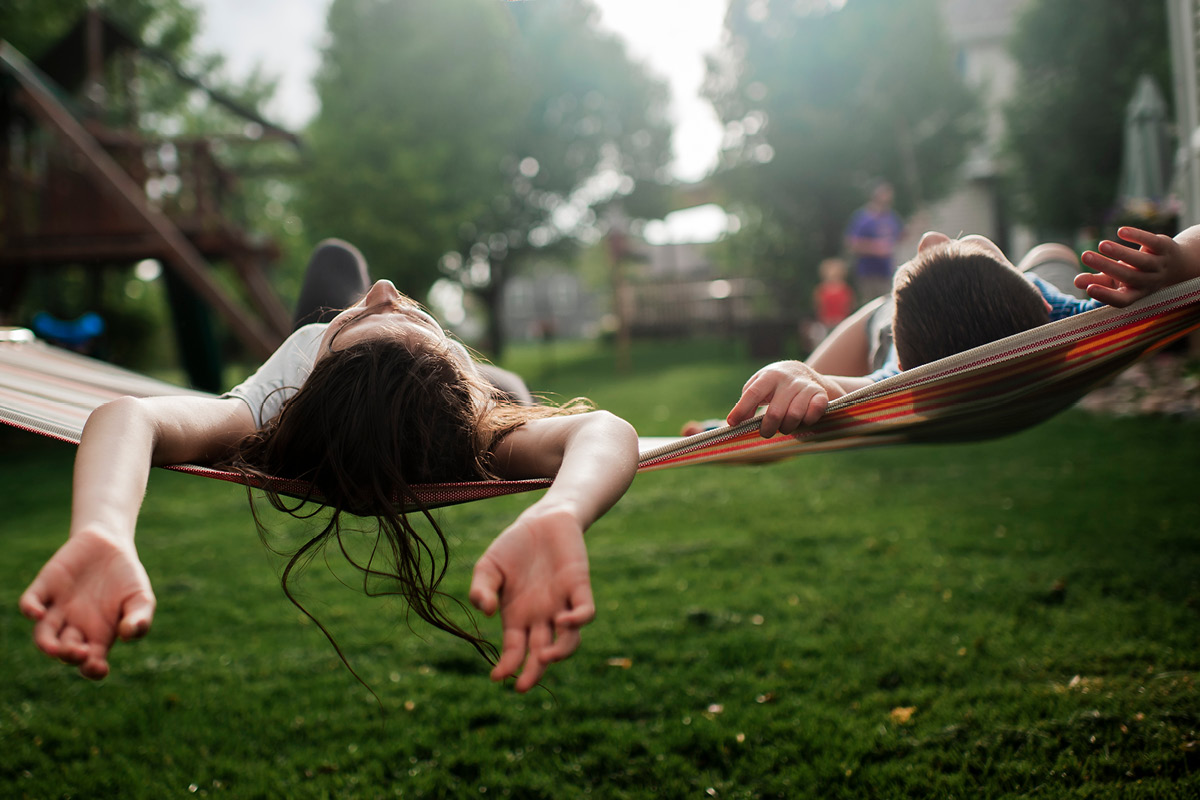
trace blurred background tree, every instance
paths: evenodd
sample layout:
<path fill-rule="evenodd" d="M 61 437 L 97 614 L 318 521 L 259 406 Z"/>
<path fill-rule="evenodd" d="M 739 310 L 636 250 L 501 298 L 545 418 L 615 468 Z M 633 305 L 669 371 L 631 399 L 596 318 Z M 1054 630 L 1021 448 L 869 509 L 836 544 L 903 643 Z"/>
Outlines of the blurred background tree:
<path fill-rule="evenodd" d="M 600 29 L 593 0 L 520 3 L 473 0 L 415 3 L 332 0 L 317 87 L 321 108 L 304 137 L 311 147 L 302 165 L 277 144 L 259 142 L 241 121 L 150 62 L 139 77 L 145 131 L 165 136 L 217 131 L 221 159 L 253 177 L 242 182 L 245 227 L 272 235 L 284 244 L 286 267 L 273 276 L 287 303 L 294 295 L 309 245 L 326 236 L 341 236 L 363 248 L 376 273 L 420 298 L 440 278 L 478 296 L 488 313 L 487 347 L 500 352 L 503 285 L 532 261 L 549 256 L 561 265 L 579 243 L 595 243 L 611 219 L 653 218 L 669 211 L 671 126 L 665 85 L 629 56 L 621 39 Z M 723 45 L 709 60 L 705 90 L 726 130 L 710 194 L 742 222 L 719 246 L 729 271 L 768 280 L 782 312 L 806 307 L 820 259 L 841 252 L 844 225 L 877 177 L 891 181 L 904 217 L 938 200 L 961 181 L 960 164 L 981 133 L 982 118 L 943 26 L 942 0 L 730 0 Z M 1012 45 L 1021 81 L 1008 109 L 1008 176 L 1020 216 L 1046 235 L 1102 222 L 1115 200 L 1124 108 L 1138 75 L 1148 71 L 1167 87 L 1170 71 L 1162 4 L 1125 0 L 1029 0 Z M 273 93 L 273 81 L 259 72 L 235 83 L 222 78 L 222 57 L 195 52 L 196 0 L 106 0 L 104 13 L 209 85 L 254 110 Z M 88 0 L 10 0 L 0 5 L 2 35 L 33 57 L 79 17 Z M 274 172 L 282 162 L 295 174 Z"/>
<path fill-rule="evenodd" d="M 1030 0 L 1018 22 L 1011 48 L 1018 67 L 1018 84 L 1006 111 L 1016 210 L 1042 237 L 1063 237 L 1072 242 L 1074 232 L 1081 227 L 1102 225 L 1115 204 L 1119 177 L 1125 109 L 1141 73 L 1150 74 L 1169 99 L 1172 83 L 1165 3 L 1140 0 Z"/>
<path fill-rule="evenodd" d="M 744 221 L 741 230 L 727 241 L 726 260 L 772 282 L 785 311 L 807 305 L 820 259 L 841 253 L 843 229 L 854 209 L 865 202 L 872 180 L 887 179 L 896 187 L 896 208 L 904 215 L 945 195 L 954 186 L 960 164 L 980 131 L 978 103 L 957 72 L 937 0 L 805 0 L 788 4 L 751 0 L 732 0 L 726 18 L 726 38 L 720 51 L 709 59 L 705 91 L 725 126 L 717 181 L 731 208 Z"/>
<path fill-rule="evenodd" d="M 299 186 L 298 207 L 313 240 L 337 235 L 362 249 L 376 277 L 393 279 L 401 290 L 420 297 L 436 277 L 437 259 L 457 244 L 461 225 L 482 214 L 503 183 L 499 166 L 515 126 L 512 66 L 508 53 L 512 34 L 501 4 L 468 0 L 448 0 L 436 3 L 379 3 L 372 0 L 334 0 L 328 14 L 327 43 L 315 82 L 321 108 L 306 134 L 313 160 Z"/>
<path fill-rule="evenodd" d="M 672 128 L 667 114 L 668 88 L 629 57 L 621 40 L 600 30 L 592 0 L 564 0 L 552 4 L 520 3 L 506 5 L 515 28 L 512 57 L 519 92 L 514 110 L 518 120 L 500 168 L 503 176 L 501 192 L 492 198 L 486 212 L 464 228 L 459 248 L 442 260 L 442 270 L 481 296 L 488 311 L 488 345 L 494 356 L 503 349 L 502 303 L 505 281 L 535 258 L 554 252 L 565 256 L 581 242 L 595 241 L 609 221 L 601 218 L 607 206 L 619 206 L 618 217 L 636 219 L 662 216 L 667 210 Z"/>
<path fill-rule="evenodd" d="M 663 180 L 670 156 L 665 87 L 630 60 L 616 37 L 599 31 L 590 0 L 564 0 L 551 4 L 507 4 L 486 0 L 447 0 L 437 3 L 377 3 L 366 0 L 334 0 L 329 12 L 329 41 L 316 82 L 322 108 L 309 130 L 313 167 L 303 182 L 299 208 L 311 237 L 340 236 L 360 246 L 377 276 L 394 279 L 402 290 L 421 297 L 441 274 L 480 296 L 489 312 L 488 348 L 497 356 L 502 347 L 500 306 L 505 278 L 535 253 L 570 246 L 577 236 L 595 236 L 596 206 L 620 196 L 635 213 L 646 214 L 659 208 L 653 187 Z"/>

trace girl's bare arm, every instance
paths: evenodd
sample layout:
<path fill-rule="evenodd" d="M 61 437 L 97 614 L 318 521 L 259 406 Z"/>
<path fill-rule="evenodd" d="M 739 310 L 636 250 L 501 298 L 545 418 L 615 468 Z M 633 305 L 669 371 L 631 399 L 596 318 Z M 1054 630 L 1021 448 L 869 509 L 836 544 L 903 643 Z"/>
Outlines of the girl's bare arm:
<path fill-rule="evenodd" d="M 123 398 L 102 405 L 87 420 L 75 462 L 71 521 L 68 540 L 49 560 L 19 600 L 22 612 L 34 621 L 34 641 L 47 655 L 78 666 L 84 676 L 98 680 L 108 673 L 107 655 L 116 637 L 130 639 L 146 634 L 152 620 L 156 600 L 134 545 L 134 532 L 151 465 L 214 461 L 239 439 L 255 429 L 248 407 L 241 400 L 185 397 Z"/>
<path fill-rule="evenodd" d="M 637 460 L 637 433 L 628 422 L 606 411 L 593 411 L 575 415 L 543 418 L 526 423 L 505 438 L 496 451 L 496 467 L 501 476 L 510 479 L 552 477 L 555 482 L 538 504 L 554 504 L 571 509 L 586 527 L 610 508 L 625 492 L 632 480 Z"/>
<path fill-rule="evenodd" d="M 573 416 L 544 418 L 527 423 L 506 438 L 497 452 L 499 474 L 507 478 L 554 477 L 553 485 L 498 536 L 476 565 L 469 598 L 486 615 L 501 610 L 503 632 L 502 655 L 491 675 L 495 681 L 520 673 L 515 689 L 523 692 L 536 685 L 548 664 L 568 657 L 579 645 L 581 627 L 594 619 L 594 608 L 583 532 L 621 497 L 634 478 L 638 456 L 636 431 L 625 421 L 606 412 L 598 411 Z"/>

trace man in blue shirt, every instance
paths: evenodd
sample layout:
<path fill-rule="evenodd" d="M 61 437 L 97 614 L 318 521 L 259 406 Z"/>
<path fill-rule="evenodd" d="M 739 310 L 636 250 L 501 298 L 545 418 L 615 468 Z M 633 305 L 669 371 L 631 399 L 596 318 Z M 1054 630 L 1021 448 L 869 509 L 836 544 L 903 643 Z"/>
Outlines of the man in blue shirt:
<path fill-rule="evenodd" d="M 874 186 L 868 203 L 853 214 L 846 228 L 845 234 L 846 246 L 854 258 L 854 274 L 858 296 L 861 300 L 866 301 L 890 292 L 894 265 L 894 252 L 904 232 L 904 223 L 892 209 L 894 194 L 893 188 L 889 183 L 881 181 Z"/>

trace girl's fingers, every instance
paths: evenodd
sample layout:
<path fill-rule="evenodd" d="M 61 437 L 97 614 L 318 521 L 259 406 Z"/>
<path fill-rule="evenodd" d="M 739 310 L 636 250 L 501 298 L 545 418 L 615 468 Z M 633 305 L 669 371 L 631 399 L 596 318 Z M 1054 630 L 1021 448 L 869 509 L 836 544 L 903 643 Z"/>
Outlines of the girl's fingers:
<path fill-rule="evenodd" d="M 125 602 L 122 616 L 117 632 L 121 639 L 127 641 L 143 637 L 149 631 L 155 608 L 155 601 L 140 593 Z"/>
<path fill-rule="evenodd" d="M 561 612 L 554 617 L 554 624 L 556 631 L 561 631 L 570 627 L 579 628 L 590 623 L 595 617 L 594 607 L 589 607 Z"/>
<path fill-rule="evenodd" d="M 47 610 L 46 604 L 35 590 L 36 582 L 21 595 L 19 602 L 19 608 L 22 614 L 31 620 L 38 621 L 45 615 Z"/>
<path fill-rule="evenodd" d="M 81 631 L 73 626 L 67 625 L 62 630 L 58 638 L 59 642 L 59 659 L 68 664 L 77 665 L 83 663 L 87 658 L 89 650 Z"/>
<path fill-rule="evenodd" d="M 527 691 L 535 686 L 545 671 L 547 663 L 542 661 L 538 655 L 552 644 L 552 633 L 548 624 L 544 623 L 537 623 L 530 629 L 528 639 L 528 654 L 520 675 L 514 687 L 517 692 L 522 693 Z"/>
<path fill-rule="evenodd" d="M 60 634 L 64 624 L 63 615 L 52 607 L 44 616 L 34 624 L 33 636 L 36 646 L 49 656 L 56 658 L 60 657 L 61 649 Z"/>
<path fill-rule="evenodd" d="M 501 681 L 515 674 L 525 657 L 528 634 L 525 628 L 506 628 L 503 637 L 501 656 L 491 672 L 491 680 L 496 681 Z"/>
<path fill-rule="evenodd" d="M 498 592 L 503 582 L 503 575 L 491 560 L 485 557 L 476 563 L 468 596 L 471 603 L 481 612 L 490 617 L 496 612 L 499 604 Z"/>
<path fill-rule="evenodd" d="M 557 628 L 557 637 L 552 644 L 540 650 L 537 654 L 540 660 L 546 664 L 557 662 L 569 657 L 578 647 L 581 641 L 580 629 L 573 627 L 561 628 Z"/>
<path fill-rule="evenodd" d="M 586 581 L 573 587 L 570 597 L 570 610 L 561 612 L 555 616 L 555 626 L 561 626 L 568 625 L 578 627 L 585 625 L 593 621 L 595 617 L 595 606 L 590 586 Z"/>
<path fill-rule="evenodd" d="M 97 643 L 90 646 L 87 657 L 79 668 L 80 673 L 85 677 L 92 680 L 101 680 L 109 674 L 109 666 L 106 658 L 107 648 Z"/>

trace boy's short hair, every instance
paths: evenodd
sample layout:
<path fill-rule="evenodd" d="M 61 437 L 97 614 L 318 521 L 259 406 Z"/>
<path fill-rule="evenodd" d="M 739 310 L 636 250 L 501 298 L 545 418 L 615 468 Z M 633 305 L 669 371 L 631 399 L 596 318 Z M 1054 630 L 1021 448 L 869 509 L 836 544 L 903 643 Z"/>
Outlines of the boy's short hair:
<path fill-rule="evenodd" d="M 1046 303 L 1038 289 L 1010 265 L 976 244 L 953 240 L 920 253 L 897 271 L 894 287 L 893 335 L 900 364 L 904 369 L 909 369 L 1048 323 L 1049 313 Z"/>

